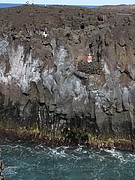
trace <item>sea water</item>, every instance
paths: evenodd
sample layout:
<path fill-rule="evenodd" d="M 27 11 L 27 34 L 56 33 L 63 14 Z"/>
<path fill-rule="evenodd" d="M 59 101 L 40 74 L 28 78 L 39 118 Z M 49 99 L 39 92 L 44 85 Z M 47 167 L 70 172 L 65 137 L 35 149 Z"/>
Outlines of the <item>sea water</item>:
<path fill-rule="evenodd" d="M 7 141 L 0 140 L 1 155 L 1 159 L 4 161 L 5 167 L 3 174 L 6 180 L 135 180 L 135 153 L 123 152 L 118 151 L 114 149 L 109 150 L 97 149 L 92 149 L 84 147 L 79 146 L 75 148 L 65 147 L 64 146 L 60 147 L 46 147 L 42 145 L 38 145 L 23 143 L 24 144 Z"/>
<path fill-rule="evenodd" d="M 22 4 L 18 4 L 4 3 L 0 3 L 0 8 L 4 8 L 15 7 L 19 6 L 26 5 L 26 3 Z M 99 6 L 95 6 L 87 5 L 88 6 L 84 5 L 75 5 L 78 6 L 86 8 L 95 8 Z M 50 6 L 54 4 L 38 4 L 36 5 L 45 6 Z M 62 4 L 58 4 L 61 5 L 62 7 Z"/>

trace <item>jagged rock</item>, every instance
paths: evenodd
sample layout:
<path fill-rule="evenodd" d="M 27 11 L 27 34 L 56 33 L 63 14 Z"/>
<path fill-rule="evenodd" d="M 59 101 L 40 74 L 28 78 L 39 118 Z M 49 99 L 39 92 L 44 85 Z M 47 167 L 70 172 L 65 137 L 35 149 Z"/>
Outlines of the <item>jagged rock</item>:
<path fill-rule="evenodd" d="M 99 138 L 122 138 L 134 141 L 135 137 L 135 90 L 135 53 L 134 49 L 135 45 L 135 33 L 134 35 L 135 16 L 133 8 L 126 8 L 123 13 L 123 7 L 119 8 L 104 7 L 96 9 L 84 9 L 79 7 L 57 6 L 50 7 L 34 6 L 22 6 L 13 8 L 1 9 L 0 16 L 1 23 L 0 32 L 0 126 L 15 130 L 22 128 L 26 130 L 37 129 L 38 133 L 48 134 L 48 137 L 60 136 L 64 138 L 66 143 L 71 142 L 75 144 L 88 141 L 88 133 Z M 87 57 L 90 52 L 93 57 L 93 63 L 87 63 Z M 43 34 L 45 28 L 49 29 L 46 39 Z M 63 137 L 62 133 L 65 127 L 67 131 Z"/>

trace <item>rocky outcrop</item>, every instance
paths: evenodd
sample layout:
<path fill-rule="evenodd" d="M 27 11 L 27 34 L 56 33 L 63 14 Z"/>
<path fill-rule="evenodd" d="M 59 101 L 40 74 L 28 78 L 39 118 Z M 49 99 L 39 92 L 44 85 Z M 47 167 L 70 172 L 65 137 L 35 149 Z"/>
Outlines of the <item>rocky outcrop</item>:
<path fill-rule="evenodd" d="M 122 10 L 116 9 L 109 10 L 100 8 L 94 9 L 85 9 L 78 7 L 72 7 L 58 6 L 50 7 L 30 6 L 24 6 L 5 9 L 1 9 L 0 16 L 1 23 L 0 32 L 0 122 L 1 132 L 6 136 L 5 130 L 14 131 L 19 132 L 18 138 L 22 137 L 21 132 L 33 133 L 41 137 L 52 139 L 57 138 L 68 144 L 88 143 L 95 141 L 106 141 L 107 139 L 118 142 L 113 144 L 120 146 L 119 140 L 131 143 L 130 149 L 134 149 L 135 129 L 135 104 L 134 100 L 135 96 L 135 37 L 134 33 L 135 21 L 135 16 L 131 9 L 126 9 L 123 14 Z M 88 53 L 92 53 L 93 61 L 90 65 L 86 62 Z"/>

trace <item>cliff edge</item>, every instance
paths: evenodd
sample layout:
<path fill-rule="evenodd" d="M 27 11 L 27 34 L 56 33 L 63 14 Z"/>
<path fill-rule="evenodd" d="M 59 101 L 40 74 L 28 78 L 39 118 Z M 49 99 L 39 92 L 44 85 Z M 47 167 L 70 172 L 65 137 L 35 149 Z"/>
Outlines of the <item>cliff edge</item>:
<path fill-rule="evenodd" d="M 53 139 L 69 144 L 90 144 L 101 147 L 108 146 L 116 146 L 121 149 L 134 150 L 135 130 L 135 36 L 134 32 L 135 28 L 135 17 L 134 8 L 99 8 L 91 9 L 78 7 L 58 6 L 45 7 L 34 5 L 25 5 L 18 7 L 14 7 L 0 10 L 0 120 L 1 136 L 8 137 L 15 139 L 38 141 L 53 141 Z M 87 63 L 87 57 L 90 52 L 93 58 L 91 63 Z"/>

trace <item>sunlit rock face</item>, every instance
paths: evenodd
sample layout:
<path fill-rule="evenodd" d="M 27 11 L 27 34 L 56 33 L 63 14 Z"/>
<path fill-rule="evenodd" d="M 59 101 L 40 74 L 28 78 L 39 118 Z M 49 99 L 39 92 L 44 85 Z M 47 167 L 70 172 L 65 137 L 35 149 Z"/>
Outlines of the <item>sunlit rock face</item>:
<path fill-rule="evenodd" d="M 50 128 L 52 132 L 58 129 L 62 132 L 65 127 L 69 127 L 68 132 L 71 128 L 82 129 L 82 132 L 87 132 L 97 138 L 108 138 L 133 140 L 135 132 L 135 52 L 135 36 L 134 31 L 135 21 L 135 16 L 131 9 L 126 9 L 124 13 L 117 9 L 110 10 L 106 9 L 87 9 L 71 7 L 49 7 L 27 6 L 23 6 L 18 8 L 2 9 L 1 13 L 0 44 L 0 116 L 1 126 L 6 128 L 15 129 L 21 128 L 29 130 L 38 127 L 38 131 L 43 132 Z M 90 65 L 87 61 L 87 57 L 90 52 L 92 54 L 93 60 Z M 46 27 L 47 35 L 43 32 Z M 7 17 L 3 16 L 7 13 Z"/>

